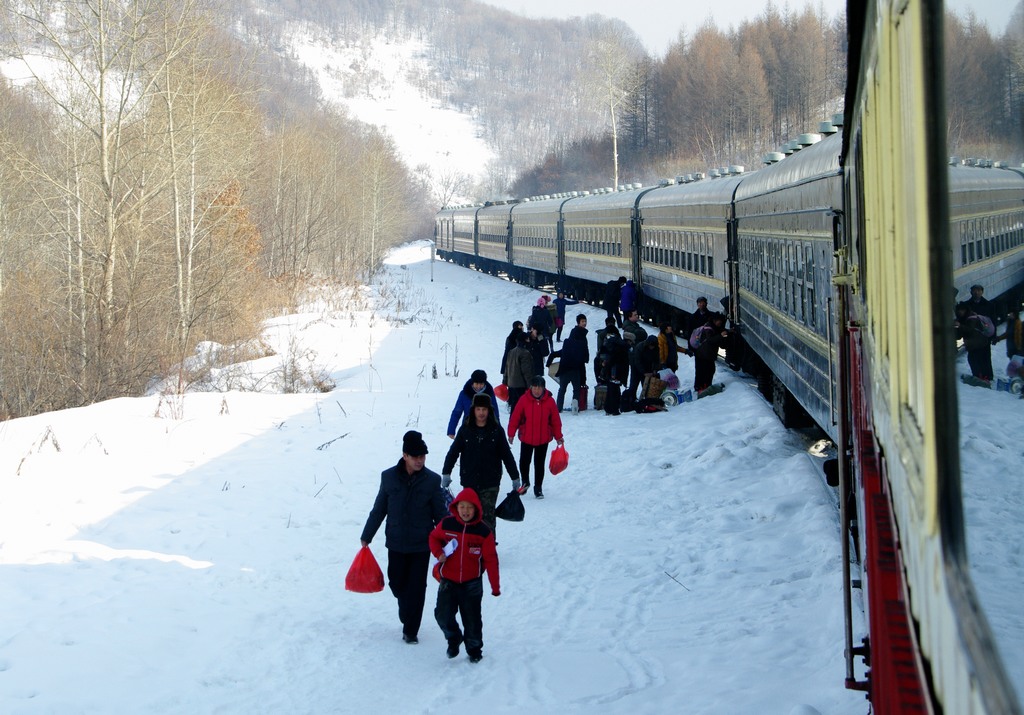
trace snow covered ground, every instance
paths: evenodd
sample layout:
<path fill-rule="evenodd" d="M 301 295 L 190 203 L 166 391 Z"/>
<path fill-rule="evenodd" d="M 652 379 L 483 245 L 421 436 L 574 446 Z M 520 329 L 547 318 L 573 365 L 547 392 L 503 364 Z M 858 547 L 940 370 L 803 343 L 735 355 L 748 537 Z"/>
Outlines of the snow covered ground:
<path fill-rule="evenodd" d="M 444 641 L 427 608 L 419 646 L 404 645 L 391 593 L 346 593 L 342 583 L 384 469 L 397 462 L 403 432 L 419 428 L 431 449 L 426 465 L 438 470 L 447 448 L 446 423 L 458 391 L 477 366 L 497 378 L 503 339 L 514 319 L 524 319 L 538 292 L 428 259 L 423 245 L 398 252 L 371 294 L 346 306 L 324 304 L 268 327 L 268 339 L 282 355 L 301 351 L 327 370 L 338 388 L 327 394 L 193 393 L 178 401 L 151 395 L 0 423 L 0 713 L 288 713 L 445 712 L 463 706 L 498 712 L 711 713 L 864 713 L 863 696 L 843 689 L 840 558 L 835 512 L 798 438 L 785 431 L 751 385 L 722 368 L 725 393 L 659 414 L 612 417 L 593 411 L 564 417 L 570 467 L 545 483 L 546 501 L 526 497 L 526 521 L 499 524 L 502 596 L 484 599 L 484 661 L 447 660 Z M 248 373 L 272 375 L 283 359 L 262 358 Z M 386 559 L 382 534 L 370 545 L 382 564 Z M 692 382 L 692 364 L 684 358 L 681 378 Z M 585 307 L 593 326 L 604 312 Z"/>
<path fill-rule="evenodd" d="M 496 382 L 503 340 L 514 319 L 525 319 L 539 292 L 435 261 L 423 244 L 397 250 L 377 285 L 345 301 L 326 301 L 268 324 L 266 340 L 279 354 L 248 363 L 243 371 L 256 385 L 275 386 L 296 354 L 337 383 L 331 393 L 212 392 L 124 399 L 0 424 L 0 712 L 21 715 L 119 713 L 442 713 L 462 708 L 502 713 L 736 713 L 796 715 L 866 713 L 863 695 L 844 689 L 841 581 L 837 515 L 799 435 L 785 431 L 749 381 L 720 366 L 724 393 L 658 414 L 611 417 L 594 411 L 563 416 L 570 468 L 545 482 L 545 501 L 526 496 L 526 520 L 498 525 L 503 595 L 484 599 L 484 661 L 446 658 L 445 642 L 431 615 L 437 585 L 431 579 L 419 645 L 404 645 L 392 595 L 347 593 L 342 585 L 383 470 L 399 460 L 402 433 L 418 428 L 431 449 L 426 465 L 438 471 L 449 444 L 445 427 L 457 393 L 474 368 L 484 368 Z M 1020 450 L 993 446 L 975 436 L 977 422 L 1024 406 L 1009 395 L 965 387 L 965 468 L 1001 477 L 991 497 L 1001 509 L 1019 488 Z M 974 552 L 998 550 L 985 568 L 1000 598 L 1016 583 L 997 559 L 1006 557 L 1001 512 L 972 531 Z M 370 546 L 383 565 L 386 560 L 382 531 Z M 583 306 L 592 326 L 601 324 L 603 311 Z M 681 380 L 692 382 L 692 361 L 682 358 Z M 968 515 L 991 505 L 971 504 Z"/>

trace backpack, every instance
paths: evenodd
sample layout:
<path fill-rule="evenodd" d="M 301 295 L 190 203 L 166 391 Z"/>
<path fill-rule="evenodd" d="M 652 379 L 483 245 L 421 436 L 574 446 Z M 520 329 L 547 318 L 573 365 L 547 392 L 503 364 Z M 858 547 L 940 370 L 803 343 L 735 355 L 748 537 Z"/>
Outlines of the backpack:
<path fill-rule="evenodd" d="M 689 340 L 689 344 L 691 349 L 696 351 L 701 347 L 714 332 L 713 326 L 706 324 L 694 329 L 691 334 Z"/>
<path fill-rule="evenodd" d="M 986 316 L 980 314 L 976 314 L 979 324 L 979 330 L 985 337 L 990 338 L 995 335 L 995 327 L 993 321 Z"/>

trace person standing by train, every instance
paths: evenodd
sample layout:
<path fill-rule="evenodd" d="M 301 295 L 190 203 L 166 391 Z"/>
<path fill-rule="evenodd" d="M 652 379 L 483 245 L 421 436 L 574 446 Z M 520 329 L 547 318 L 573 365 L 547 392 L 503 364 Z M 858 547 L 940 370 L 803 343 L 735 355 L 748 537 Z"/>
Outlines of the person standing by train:
<path fill-rule="evenodd" d="M 708 308 L 708 302 L 706 297 L 702 296 L 696 299 L 696 310 L 690 314 L 688 318 L 684 335 L 688 339 L 696 329 L 705 325 L 709 321 L 711 314 Z M 692 356 L 691 351 L 687 348 L 683 351 Z"/>
<path fill-rule="evenodd" d="M 642 375 L 637 375 L 637 369 L 634 358 L 648 336 L 646 331 L 639 323 L 639 313 L 635 309 L 626 314 L 622 332 L 622 336 L 627 346 L 627 365 L 628 369 L 623 375 L 621 380 L 625 394 L 623 400 L 622 410 L 632 409 L 633 402 L 635 401 L 636 387 L 642 379 Z M 632 385 L 632 394 L 629 390 Z"/>
<path fill-rule="evenodd" d="M 559 413 L 564 409 L 564 401 L 567 388 L 571 383 L 573 389 L 573 412 L 578 411 L 579 401 L 582 386 L 586 381 L 586 372 L 589 361 L 589 350 L 587 342 L 587 328 L 578 324 L 570 333 L 568 337 L 563 343 L 561 349 L 552 353 L 549 359 L 549 365 L 554 357 L 559 357 L 558 380 L 560 385 L 556 402 Z"/>
<path fill-rule="evenodd" d="M 547 300 L 548 296 L 541 296 L 532 309 L 530 317 L 527 323 L 528 330 L 534 328 L 536 329 L 538 334 L 547 342 L 553 334 L 554 330 L 554 325 L 547 307 Z"/>
<path fill-rule="evenodd" d="M 607 282 L 603 302 L 603 306 L 606 311 L 608 317 L 614 318 L 618 327 L 622 328 L 622 316 L 620 311 L 621 293 L 622 286 L 626 284 L 627 280 L 623 275 L 618 278 Z"/>
<path fill-rule="evenodd" d="M 510 410 L 514 411 L 516 404 L 521 396 L 526 392 L 530 380 L 534 375 L 533 358 L 527 347 L 527 341 L 528 337 L 526 333 L 521 333 L 516 336 L 516 346 L 508 353 L 505 378 L 509 394 L 508 402 Z"/>
<path fill-rule="evenodd" d="M 562 329 L 565 323 L 565 310 L 568 305 L 578 305 L 579 301 L 566 298 L 564 291 L 558 291 L 553 303 L 556 309 L 556 319 L 555 323 L 556 329 L 556 338 L 557 342 L 562 342 Z"/>
<path fill-rule="evenodd" d="M 1008 313 L 1007 318 L 1006 331 L 994 341 L 1006 340 L 1006 350 L 1007 358 L 1010 359 L 1017 355 L 1024 355 L 1024 306 L 1019 310 L 1015 310 Z"/>
<path fill-rule="evenodd" d="M 974 314 L 988 318 L 993 324 L 997 321 L 994 312 L 994 306 L 989 300 L 984 297 L 984 287 L 978 284 L 971 286 L 970 290 L 971 294 L 969 298 L 961 304 L 967 305 Z"/>
<path fill-rule="evenodd" d="M 675 374 L 678 370 L 678 352 L 682 349 L 678 346 L 672 323 L 667 321 L 661 324 L 658 338 L 660 367 L 669 369 Z"/>
<path fill-rule="evenodd" d="M 993 376 L 993 370 L 991 358 L 991 340 L 995 332 L 993 323 L 988 317 L 977 314 L 970 308 L 969 300 L 959 304 L 956 309 L 957 319 L 954 324 L 957 337 L 963 339 L 972 376 L 976 379 L 991 383 Z"/>
<path fill-rule="evenodd" d="M 689 341 L 690 347 L 693 352 L 695 364 L 694 392 L 699 393 L 712 385 L 716 369 L 719 349 L 723 341 L 728 338 L 728 332 L 725 328 L 726 317 L 720 313 L 715 313 L 710 316 L 708 323 L 696 329 Z"/>
<path fill-rule="evenodd" d="M 628 279 L 622 287 L 620 293 L 620 308 L 622 316 L 626 316 L 630 312 L 639 307 L 639 295 L 638 290 L 632 279 Z M 623 323 L 621 320 L 617 323 L 619 328 L 623 328 Z"/>
<path fill-rule="evenodd" d="M 536 327 L 532 327 L 529 331 L 526 346 L 530 353 L 533 359 L 533 368 L 532 375 L 540 375 L 544 373 L 545 359 L 550 353 L 549 343 L 548 339 L 544 337 Z"/>
<path fill-rule="evenodd" d="M 659 353 L 658 336 L 650 335 L 641 343 L 634 347 L 631 354 L 630 377 L 629 384 L 625 394 L 622 399 L 621 409 L 626 410 L 633 409 L 637 399 L 637 388 L 649 377 L 653 376 L 659 368 Z"/>
<path fill-rule="evenodd" d="M 505 339 L 503 355 L 502 355 L 500 371 L 503 383 L 508 384 L 505 378 L 508 354 L 517 345 L 517 336 L 524 333 L 524 323 L 518 320 L 513 322 L 511 331 Z"/>

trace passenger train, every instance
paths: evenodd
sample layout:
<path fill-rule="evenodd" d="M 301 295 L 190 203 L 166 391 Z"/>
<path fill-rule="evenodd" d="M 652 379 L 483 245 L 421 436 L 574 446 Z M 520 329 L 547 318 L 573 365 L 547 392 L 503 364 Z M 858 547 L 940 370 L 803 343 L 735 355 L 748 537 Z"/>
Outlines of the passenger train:
<path fill-rule="evenodd" d="M 679 322 L 703 295 L 712 306 L 723 304 L 746 349 L 745 368 L 762 379 L 762 388 L 787 426 L 800 425 L 809 416 L 834 439 L 838 439 L 837 360 L 834 301 L 834 264 L 844 248 L 844 175 L 840 163 L 843 137 L 839 116 L 819 127 L 824 133 L 805 134 L 787 150 L 765 158 L 771 165 L 753 172 L 721 169 L 717 178 L 680 177 L 681 182 L 611 191 L 443 209 L 435 217 L 435 244 L 440 257 L 530 285 L 555 286 L 570 296 L 598 303 L 609 280 L 630 276 L 643 293 L 642 312 L 649 320 Z M 1024 278 L 1024 168 L 985 168 L 957 163 L 944 168 L 950 188 L 950 233 L 957 238 L 947 314 L 952 315 L 955 296 L 968 297 L 970 285 L 981 283 L 998 302 L 1018 301 Z"/>
<path fill-rule="evenodd" d="M 691 176 L 657 186 L 442 209 L 435 218 L 436 251 L 443 258 L 530 285 L 554 286 L 570 295 L 597 303 L 608 281 L 627 275 L 643 290 L 645 318 L 679 321 L 701 295 L 723 304 L 747 351 L 743 368 L 758 375 L 763 390 L 787 425 L 809 416 L 837 444 L 836 470 L 845 548 L 855 551 L 860 572 L 845 575 L 847 687 L 866 691 L 873 713 L 1021 713 L 1018 697 L 1009 681 L 969 577 L 960 486 L 953 307 L 979 282 L 1002 308 L 1019 305 L 1024 277 L 1024 168 L 966 166 L 947 157 L 943 76 L 943 5 L 935 0 L 870 0 L 848 3 L 849 59 L 845 113 L 751 172 L 733 166 L 716 171 L 717 178 Z M 868 632 L 856 642 L 851 611 L 854 590 L 861 589 Z M 867 670 L 859 679 L 855 667 L 859 658 Z"/>

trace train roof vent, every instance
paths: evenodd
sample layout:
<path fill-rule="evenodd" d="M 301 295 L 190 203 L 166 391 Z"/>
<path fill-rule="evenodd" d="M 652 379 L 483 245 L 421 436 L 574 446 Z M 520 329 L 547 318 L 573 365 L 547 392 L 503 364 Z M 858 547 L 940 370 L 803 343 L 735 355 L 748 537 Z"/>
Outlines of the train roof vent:
<path fill-rule="evenodd" d="M 728 167 L 720 167 L 717 169 L 719 177 L 723 176 L 727 176 L 729 173 L 729 171 Z"/>
<path fill-rule="evenodd" d="M 786 155 L 790 155 L 794 152 L 793 142 L 787 142 L 780 148 L 780 152 Z"/>
<path fill-rule="evenodd" d="M 782 152 L 770 152 L 764 156 L 763 161 L 766 164 L 773 164 L 783 160 L 786 155 Z"/>
<path fill-rule="evenodd" d="M 704 173 L 698 172 L 693 174 L 692 173 L 693 181 L 698 181 L 702 180 L 706 178 Z"/>
<path fill-rule="evenodd" d="M 955 166 L 960 164 L 960 158 L 956 156 L 950 156 L 948 159 L 948 164 L 952 166 Z"/>
<path fill-rule="evenodd" d="M 797 142 L 803 147 L 810 146 L 821 141 L 822 137 L 820 134 L 814 133 L 807 133 L 799 135 Z"/>
<path fill-rule="evenodd" d="M 741 165 L 729 165 L 728 171 L 730 175 L 738 175 L 744 173 L 745 167 Z"/>
<path fill-rule="evenodd" d="M 822 121 L 819 124 L 818 132 L 822 134 L 829 135 L 836 133 L 839 129 L 830 121 Z"/>
<path fill-rule="evenodd" d="M 1008 168 L 1007 167 L 1007 163 L 1002 161 L 997 161 L 992 164 L 993 168 L 1002 169 Z"/>
<path fill-rule="evenodd" d="M 840 128 L 844 126 L 844 120 L 845 118 L 843 113 L 837 113 L 832 116 L 831 122 L 833 125 Z"/>
<path fill-rule="evenodd" d="M 719 174 L 719 170 L 713 168 L 708 171 L 708 176 L 713 179 L 718 178 Z"/>

